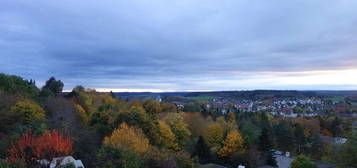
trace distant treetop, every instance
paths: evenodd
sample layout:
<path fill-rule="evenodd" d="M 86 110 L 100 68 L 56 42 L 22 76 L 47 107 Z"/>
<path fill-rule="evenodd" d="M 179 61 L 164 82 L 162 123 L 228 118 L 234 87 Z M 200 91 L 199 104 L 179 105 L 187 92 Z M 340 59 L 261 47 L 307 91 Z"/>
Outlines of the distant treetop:
<path fill-rule="evenodd" d="M 41 92 L 41 96 L 57 95 L 61 94 L 64 86 L 63 82 L 60 80 L 56 80 L 55 77 L 51 77 L 47 82 L 46 80 L 46 83 L 44 87 L 42 88 Z"/>

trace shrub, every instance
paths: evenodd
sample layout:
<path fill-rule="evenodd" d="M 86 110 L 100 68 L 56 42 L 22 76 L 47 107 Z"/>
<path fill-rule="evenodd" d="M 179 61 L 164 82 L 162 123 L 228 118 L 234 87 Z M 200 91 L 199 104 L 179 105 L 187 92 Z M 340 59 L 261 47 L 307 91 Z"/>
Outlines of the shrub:
<path fill-rule="evenodd" d="M 143 167 L 143 163 L 141 158 L 140 158 L 139 154 L 130 150 L 126 150 L 118 148 L 108 147 L 110 146 L 103 146 L 99 151 L 97 155 L 97 166 L 95 167 L 102 168 L 139 168 Z"/>
<path fill-rule="evenodd" d="M 291 164 L 291 168 L 316 168 L 316 165 L 312 162 L 311 162 L 309 158 L 303 155 L 300 155 L 294 159 Z"/>
<path fill-rule="evenodd" d="M 16 162 L 18 160 L 24 161 L 28 164 L 35 164 L 39 160 L 43 159 L 52 160 L 52 158 L 62 156 L 70 155 L 72 152 L 72 143 L 70 139 L 62 135 L 56 131 L 47 132 L 40 136 L 37 137 L 33 136 L 32 132 L 29 132 L 20 137 L 16 143 L 12 145 L 12 146 L 8 151 L 9 154 L 8 161 L 12 163 Z"/>

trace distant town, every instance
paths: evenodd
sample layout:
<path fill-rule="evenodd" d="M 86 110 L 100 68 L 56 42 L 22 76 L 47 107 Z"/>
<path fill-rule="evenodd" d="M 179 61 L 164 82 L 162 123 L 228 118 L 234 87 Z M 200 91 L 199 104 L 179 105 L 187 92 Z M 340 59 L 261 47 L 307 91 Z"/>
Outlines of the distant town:
<path fill-rule="evenodd" d="M 205 93 L 200 92 L 196 93 L 174 92 L 166 93 L 150 93 L 146 92 L 140 93 L 114 93 L 118 98 L 131 99 L 140 99 L 151 98 L 161 102 L 165 102 L 174 103 L 179 110 L 187 112 L 189 111 L 204 110 L 216 113 L 221 113 L 224 115 L 229 112 L 257 112 L 262 111 L 267 112 L 275 116 L 289 117 L 293 118 L 300 117 L 329 116 L 352 117 L 357 117 L 357 91 L 296 91 L 238 91 L 236 92 L 232 91 L 230 92 L 209 92 Z"/>

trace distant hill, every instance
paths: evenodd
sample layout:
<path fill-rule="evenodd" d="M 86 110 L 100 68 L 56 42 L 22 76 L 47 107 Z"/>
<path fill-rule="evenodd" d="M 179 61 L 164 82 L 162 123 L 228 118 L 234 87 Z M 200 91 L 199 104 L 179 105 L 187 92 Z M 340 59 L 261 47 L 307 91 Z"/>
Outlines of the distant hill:
<path fill-rule="evenodd" d="M 190 93 L 188 92 L 114 92 L 114 95 L 119 98 L 151 98 L 155 98 L 159 96 L 185 96 Z"/>
<path fill-rule="evenodd" d="M 357 96 L 357 91 L 355 90 L 340 90 L 342 91 L 336 90 L 337 91 L 329 90 L 321 90 L 319 91 L 313 91 L 315 92 L 319 95 L 328 96 Z"/>
<path fill-rule="evenodd" d="M 155 98 L 159 96 L 163 97 L 168 96 L 192 97 L 217 97 L 236 98 L 257 99 L 280 98 L 312 97 L 339 96 L 357 96 L 357 91 L 352 90 L 350 91 L 336 91 L 320 90 L 316 91 L 314 90 L 308 91 L 286 90 L 253 90 L 251 91 L 223 91 L 201 92 L 115 92 L 114 95 L 120 98 Z"/>

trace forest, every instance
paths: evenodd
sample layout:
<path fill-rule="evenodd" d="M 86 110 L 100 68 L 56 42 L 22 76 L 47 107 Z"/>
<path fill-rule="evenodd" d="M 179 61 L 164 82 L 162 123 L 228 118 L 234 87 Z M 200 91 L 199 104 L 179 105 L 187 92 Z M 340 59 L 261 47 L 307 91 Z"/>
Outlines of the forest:
<path fill-rule="evenodd" d="M 62 81 L 52 77 L 41 88 L 37 88 L 35 80 L 27 80 L 17 76 L 0 74 L 0 168 L 44 167 L 38 160 L 67 156 L 71 156 L 82 161 L 85 167 L 93 168 L 196 168 L 208 163 L 213 163 L 229 167 L 236 167 L 241 164 L 249 168 L 253 168 L 268 165 L 273 167 L 277 166 L 274 154 L 275 151 L 291 152 L 296 158 L 290 167 L 295 168 L 315 168 L 314 160 L 326 162 L 340 168 L 357 167 L 357 134 L 352 129 L 352 118 L 347 118 L 331 116 L 325 117 L 318 116 L 310 118 L 286 118 L 273 116 L 265 112 L 230 112 L 226 114 L 214 115 L 204 110 L 180 111 L 175 104 L 163 101 L 159 102 L 153 99 L 135 100 L 118 99 L 111 93 L 102 93 L 95 90 L 78 85 L 70 92 L 63 92 L 64 85 Z M 322 136 L 333 137 L 343 137 L 349 139 L 343 144 L 329 144 L 323 141 Z M 67 165 L 63 167 L 73 167 L 73 165 Z"/>

